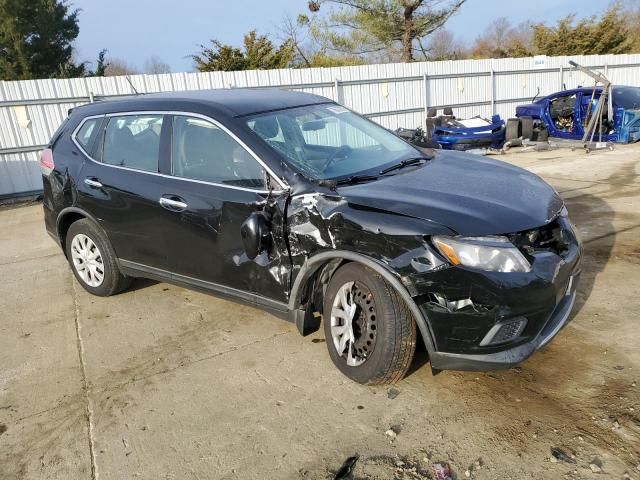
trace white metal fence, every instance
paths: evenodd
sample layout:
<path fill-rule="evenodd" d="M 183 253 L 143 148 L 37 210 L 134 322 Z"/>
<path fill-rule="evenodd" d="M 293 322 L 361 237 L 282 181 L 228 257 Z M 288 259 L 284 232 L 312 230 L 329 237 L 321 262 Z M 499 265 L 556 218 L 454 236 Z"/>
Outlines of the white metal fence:
<path fill-rule="evenodd" d="M 497 113 L 506 118 L 514 115 L 516 105 L 530 101 L 536 94 L 545 95 L 567 88 L 592 84 L 592 80 L 582 73 L 571 70 L 568 61 L 572 60 L 605 73 L 614 83 L 640 86 L 640 54 L 572 57 L 538 57 L 511 59 L 471 60 L 370 65 L 350 67 L 199 73 L 183 73 L 152 75 L 134 75 L 129 78 L 139 93 L 148 92 L 255 87 L 284 88 L 318 94 L 335 100 L 365 115 L 388 128 L 406 127 L 411 128 L 424 124 L 426 108 L 452 106 L 459 117 L 486 116 Z M 133 90 L 125 77 L 98 77 L 92 78 L 35 80 L 8 82 L 0 81 L 0 198 L 39 191 L 42 187 L 38 164 L 38 151 L 42 149 L 71 108 L 97 99 L 131 95 Z"/>

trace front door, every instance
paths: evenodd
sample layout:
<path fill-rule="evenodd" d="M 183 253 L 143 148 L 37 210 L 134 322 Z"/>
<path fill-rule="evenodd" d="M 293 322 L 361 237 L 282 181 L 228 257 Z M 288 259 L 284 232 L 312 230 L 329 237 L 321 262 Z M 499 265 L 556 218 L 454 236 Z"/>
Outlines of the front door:
<path fill-rule="evenodd" d="M 169 270 L 176 274 L 213 285 L 249 292 L 285 303 L 287 297 L 290 266 L 284 237 L 282 213 L 287 194 L 275 178 L 269 175 L 266 168 L 227 130 L 221 125 L 200 117 L 175 115 L 171 119 L 171 163 L 165 177 L 164 190 L 157 199 L 163 211 L 163 224 L 165 240 L 169 246 Z M 247 257 L 241 235 L 241 225 L 255 211 L 265 211 L 270 219 L 271 243 L 268 251 L 252 260 Z"/>

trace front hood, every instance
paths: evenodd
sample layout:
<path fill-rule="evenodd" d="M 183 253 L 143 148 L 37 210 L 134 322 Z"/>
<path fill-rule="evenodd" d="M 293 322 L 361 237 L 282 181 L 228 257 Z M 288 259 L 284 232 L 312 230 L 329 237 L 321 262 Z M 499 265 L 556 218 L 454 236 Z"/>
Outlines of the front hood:
<path fill-rule="evenodd" d="M 402 215 L 428 220 L 447 227 L 461 235 L 469 236 L 506 234 L 536 228 L 549 222 L 562 208 L 563 202 L 554 189 L 537 176 L 525 170 L 505 163 L 474 155 L 455 152 L 438 152 L 433 160 L 417 168 L 408 167 L 397 174 L 382 177 L 377 181 L 339 188 L 339 192 L 349 203 L 364 207 L 371 207 Z"/>

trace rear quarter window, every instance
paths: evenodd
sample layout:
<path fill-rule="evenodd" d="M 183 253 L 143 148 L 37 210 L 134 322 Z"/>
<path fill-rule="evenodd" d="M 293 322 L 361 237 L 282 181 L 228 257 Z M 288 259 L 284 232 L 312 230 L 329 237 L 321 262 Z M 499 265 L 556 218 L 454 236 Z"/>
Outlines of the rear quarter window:
<path fill-rule="evenodd" d="M 91 119 L 85 121 L 75 135 L 75 139 L 80 146 L 86 151 L 84 152 L 90 153 L 90 148 L 94 137 L 97 130 L 98 124 L 101 119 L 97 118 Z"/>

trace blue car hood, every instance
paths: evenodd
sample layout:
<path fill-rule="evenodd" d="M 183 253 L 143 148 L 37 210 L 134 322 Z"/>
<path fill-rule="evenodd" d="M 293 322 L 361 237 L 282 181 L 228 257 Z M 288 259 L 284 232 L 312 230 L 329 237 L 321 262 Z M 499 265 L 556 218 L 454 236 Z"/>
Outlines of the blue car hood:
<path fill-rule="evenodd" d="M 339 192 L 349 203 L 364 207 L 371 207 L 401 215 L 427 220 L 445 226 L 459 234 L 469 236 L 504 234 L 527 230 L 544 225 L 554 218 L 562 208 L 563 202 L 554 189 L 535 174 L 503 162 L 465 153 L 441 151 L 437 153 L 434 159 L 419 167 L 407 167 L 394 175 L 383 176 L 376 181 L 339 188 Z"/>

